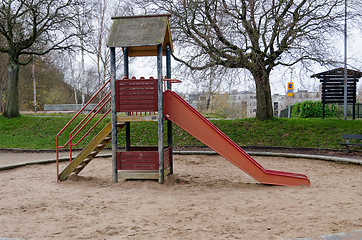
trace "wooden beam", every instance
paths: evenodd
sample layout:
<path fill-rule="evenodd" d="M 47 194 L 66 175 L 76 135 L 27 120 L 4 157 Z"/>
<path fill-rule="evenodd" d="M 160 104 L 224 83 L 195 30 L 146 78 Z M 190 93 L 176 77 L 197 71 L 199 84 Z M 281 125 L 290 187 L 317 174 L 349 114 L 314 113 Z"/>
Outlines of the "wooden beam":
<path fill-rule="evenodd" d="M 138 116 L 117 116 L 118 123 L 119 122 L 132 122 L 149 121 L 157 121 L 157 115 L 142 115 Z"/>
<path fill-rule="evenodd" d="M 119 175 L 119 178 L 124 179 L 153 179 L 157 180 L 159 178 L 158 171 L 150 170 L 142 170 L 144 171 L 138 170 L 120 170 L 118 171 Z M 170 173 L 170 168 L 166 168 L 164 171 L 165 176 L 169 175 Z"/>
<path fill-rule="evenodd" d="M 163 131 L 163 85 L 162 64 L 162 44 L 157 45 L 157 63 L 158 91 L 158 142 L 159 164 L 159 171 L 158 182 L 161 184 L 165 183 L 164 182 L 164 152 Z"/>
<path fill-rule="evenodd" d="M 116 52 L 114 47 L 111 47 L 110 49 L 111 57 L 110 55 L 111 79 L 111 127 L 112 135 L 111 133 L 112 141 L 112 179 L 113 183 L 114 183 L 118 182 L 117 163 L 116 153 L 117 149 L 117 122 L 116 101 L 115 83 L 116 79 Z"/>

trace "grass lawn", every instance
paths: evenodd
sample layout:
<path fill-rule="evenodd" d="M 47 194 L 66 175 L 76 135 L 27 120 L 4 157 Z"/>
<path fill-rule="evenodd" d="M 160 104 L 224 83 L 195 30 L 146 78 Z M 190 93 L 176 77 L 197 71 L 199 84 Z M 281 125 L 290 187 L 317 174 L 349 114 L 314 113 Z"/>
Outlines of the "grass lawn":
<path fill-rule="evenodd" d="M 343 148 L 337 143 L 344 142 L 341 134 L 362 134 L 362 122 L 357 120 L 355 121 L 348 121 L 333 119 L 294 119 L 276 118 L 262 122 L 252 118 L 248 119 L 222 120 L 211 120 L 216 126 L 238 144 L 242 146 L 268 146 L 291 147 L 301 147 L 323 149 L 339 149 Z M 55 141 L 57 133 L 65 126 L 72 116 L 64 114 L 60 115 L 25 115 L 11 119 L 0 117 L 0 148 L 35 149 L 55 149 Z M 157 145 L 157 123 L 153 122 L 136 122 L 131 124 L 131 140 L 133 145 Z M 204 145 L 181 129 L 174 125 L 174 146 Z M 75 148 L 82 148 L 111 119 L 106 117 L 85 140 Z M 60 139 L 60 143 L 64 144 L 70 132 L 65 130 Z M 119 144 L 124 147 L 124 130 L 119 135 Z"/>

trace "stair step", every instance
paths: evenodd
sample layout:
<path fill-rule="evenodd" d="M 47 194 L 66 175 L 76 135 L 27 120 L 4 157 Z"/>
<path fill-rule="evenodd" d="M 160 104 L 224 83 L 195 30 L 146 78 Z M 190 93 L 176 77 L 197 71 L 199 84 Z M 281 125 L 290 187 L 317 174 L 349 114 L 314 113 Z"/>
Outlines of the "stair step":
<path fill-rule="evenodd" d="M 87 162 L 83 161 L 78 165 L 84 167 L 89 163 L 89 161 Z"/>
<path fill-rule="evenodd" d="M 82 162 L 86 165 L 93 159 L 88 159 L 90 160 L 85 160 Z"/>
<path fill-rule="evenodd" d="M 88 155 L 93 156 L 94 156 L 100 152 L 98 151 L 93 151 Z"/>
<path fill-rule="evenodd" d="M 74 172 L 73 173 L 77 174 L 84 168 L 82 167 L 83 168 L 78 167 L 72 171 Z"/>

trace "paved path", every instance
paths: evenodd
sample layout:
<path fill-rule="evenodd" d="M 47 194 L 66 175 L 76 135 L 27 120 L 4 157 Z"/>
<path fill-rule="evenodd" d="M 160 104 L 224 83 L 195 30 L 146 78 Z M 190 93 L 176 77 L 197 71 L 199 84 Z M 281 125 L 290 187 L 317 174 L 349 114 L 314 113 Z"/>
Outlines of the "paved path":
<path fill-rule="evenodd" d="M 19 167 L 27 165 L 40 163 L 51 163 L 56 161 L 56 153 L 54 152 L 16 152 L 4 151 L 0 151 L 0 170 L 9 169 L 17 167 Z M 60 161 L 65 161 L 69 160 L 69 152 L 60 152 L 59 157 L 60 157 Z M 102 152 L 101 156 L 108 155 L 109 157 L 110 153 L 111 152 L 107 151 L 102 151 Z M 78 152 L 73 152 L 73 157 L 77 156 Z"/>
<path fill-rule="evenodd" d="M 18 152 L 0 151 L 0 170 L 4 170 L 14 168 L 21 167 L 26 165 L 35 164 L 52 163 L 56 161 L 56 157 L 57 157 L 55 152 Z M 59 161 L 69 161 L 69 152 L 59 152 Z M 107 156 L 107 157 L 111 156 L 109 151 L 103 151 L 99 156 Z M 73 152 L 73 157 L 77 156 L 78 152 Z"/>
<path fill-rule="evenodd" d="M 20 152 L 0 152 L 0 166 L 30 162 L 35 162 L 41 160 L 52 159 L 56 158 L 56 154 L 51 152 L 34 153 L 24 152 L 18 153 Z M 65 157 L 65 153 L 61 153 L 63 154 L 61 155 Z"/>

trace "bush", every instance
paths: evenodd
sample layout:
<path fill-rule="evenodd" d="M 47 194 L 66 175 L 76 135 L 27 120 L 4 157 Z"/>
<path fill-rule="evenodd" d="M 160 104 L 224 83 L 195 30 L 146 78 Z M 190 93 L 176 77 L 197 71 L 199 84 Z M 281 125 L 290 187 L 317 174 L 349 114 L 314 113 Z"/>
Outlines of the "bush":
<path fill-rule="evenodd" d="M 323 105 L 320 101 L 316 101 L 308 100 L 303 102 L 294 104 L 292 110 L 292 117 L 295 118 L 321 118 L 322 116 Z M 336 108 L 334 104 L 330 106 L 326 105 L 325 110 L 325 117 L 335 117 L 336 113 Z"/>

